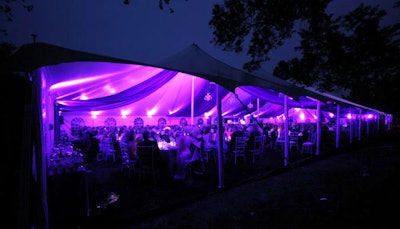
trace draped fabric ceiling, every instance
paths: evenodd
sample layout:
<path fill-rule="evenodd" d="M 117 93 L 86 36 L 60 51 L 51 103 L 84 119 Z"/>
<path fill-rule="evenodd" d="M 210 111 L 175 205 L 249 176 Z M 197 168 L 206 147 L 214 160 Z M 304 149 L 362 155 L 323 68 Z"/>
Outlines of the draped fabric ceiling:
<path fill-rule="evenodd" d="M 219 93 L 221 99 L 223 116 L 241 116 L 253 113 L 262 117 L 273 117 L 283 113 L 283 94 L 289 95 L 288 107 L 316 108 L 316 99 L 322 101 L 322 108 L 328 111 L 332 104 L 358 105 L 343 99 L 314 91 L 304 89 L 272 76 L 257 76 L 232 67 L 214 58 L 206 53 L 195 44 L 158 63 L 143 63 L 104 56 L 72 50 L 44 43 L 35 43 L 22 46 L 12 57 L 9 66 L 13 71 L 34 72 L 41 80 L 43 97 L 46 114 L 51 118 L 55 103 L 60 113 L 75 112 L 91 112 L 95 111 L 112 116 L 124 114 L 137 116 L 190 117 L 216 116 L 216 93 L 217 85 L 221 86 Z M 207 102 L 204 97 L 208 92 L 212 99 Z"/>

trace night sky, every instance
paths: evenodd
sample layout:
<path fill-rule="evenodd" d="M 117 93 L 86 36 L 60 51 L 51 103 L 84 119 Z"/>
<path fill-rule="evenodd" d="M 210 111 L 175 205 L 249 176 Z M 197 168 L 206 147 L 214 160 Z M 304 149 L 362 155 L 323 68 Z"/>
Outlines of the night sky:
<path fill-rule="evenodd" d="M 29 13 L 23 11 L 21 7 L 14 7 L 14 21 L 5 25 L 9 33 L 8 37 L 1 36 L 2 41 L 7 41 L 19 46 L 33 41 L 31 34 L 38 34 L 37 41 L 44 42 L 69 48 L 84 51 L 126 59 L 144 62 L 154 62 L 172 55 L 193 43 L 197 44 L 204 50 L 218 59 L 238 68 L 242 68 L 243 63 L 248 60 L 243 53 L 239 54 L 224 52 L 219 48 L 210 43 L 212 32 L 208 25 L 213 5 L 223 1 L 207 0 L 172 0 L 171 6 L 176 12 L 171 14 L 168 9 L 160 10 L 158 6 L 158 0 L 139 0 L 131 1 L 130 5 L 124 5 L 122 0 L 99 1 L 95 0 L 37 0 L 29 2 L 34 3 L 34 10 Z M 372 5 L 380 5 L 386 9 L 390 9 L 395 0 L 386 0 L 382 1 L 376 0 L 334 0 L 329 7 L 329 12 L 343 13 L 353 9 L 361 3 Z M 295 52 L 291 49 L 298 44 L 294 39 L 286 43 L 284 47 L 280 48 L 270 55 L 271 61 L 263 65 L 262 69 L 270 73 L 279 60 L 291 58 Z M 386 23 L 398 22 L 399 8 L 395 11 L 391 11 L 385 20 Z"/>

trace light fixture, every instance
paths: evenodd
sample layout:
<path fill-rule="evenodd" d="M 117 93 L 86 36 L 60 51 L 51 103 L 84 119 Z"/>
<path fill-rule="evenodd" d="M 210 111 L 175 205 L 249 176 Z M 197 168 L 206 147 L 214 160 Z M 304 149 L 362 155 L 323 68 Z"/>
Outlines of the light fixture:
<path fill-rule="evenodd" d="M 208 86 L 208 89 L 206 95 L 204 96 L 204 100 L 207 101 L 211 101 L 213 98 L 210 92 L 211 90 L 211 86 L 215 84 L 214 82 L 210 82 Z"/>
<path fill-rule="evenodd" d="M 249 109 L 252 109 L 254 105 L 250 102 L 249 103 L 247 106 Z"/>
<path fill-rule="evenodd" d="M 212 96 L 211 96 L 210 92 L 207 92 L 205 96 L 204 95 L 204 100 L 207 101 L 211 101 L 212 100 Z"/>

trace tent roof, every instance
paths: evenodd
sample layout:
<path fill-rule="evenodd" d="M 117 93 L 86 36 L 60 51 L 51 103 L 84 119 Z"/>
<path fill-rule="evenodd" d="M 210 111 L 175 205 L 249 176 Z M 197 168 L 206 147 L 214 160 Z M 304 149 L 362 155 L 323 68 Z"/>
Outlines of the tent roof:
<path fill-rule="evenodd" d="M 337 103 L 352 106 L 356 106 L 363 109 L 370 109 L 363 106 L 326 93 L 305 89 L 296 85 L 272 76 L 263 76 L 261 77 L 233 67 L 216 59 L 204 51 L 195 44 L 191 45 L 179 52 L 157 63 L 145 63 L 117 58 L 74 50 L 61 47 L 45 43 L 33 43 L 24 45 L 11 56 L 10 61 L 7 65 L 11 71 L 30 72 L 41 67 L 76 62 L 97 62 L 127 64 L 133 64 L 156 67 L 197 76 L 220 85 L 233 92 L 240 86 L 256 86 L 267 90 L 271 89 L 276 92 L 285 94 L 300 102 L 299 106 L 312 103 L 312 98 L 324 102 Z M 247 92 L 251 93 L 251 89 Z"/>
<path fill-rule="evenodd" d="M 11 71 L 30 72 L 40 67 L 65 63 L 86 61 L 89 62 L 105 62 L 118 63 L 137 64 L 156 67 L 183 72 L 203 78 L 217 83 L 232 91 L 237 87 L 243 85 L 249 85 L 265 87 L 287 94 L 294 98 L 305 95 L 318 96 L 317 94 L 307 91 L 295 85 L 275 77 L 266 76 L 262 78 L 231 66 L 214 58 L 205 52 L 195 44 L 191 45 L 179 52 L 157 63 L 147 63 L 117 58 L 80 51 L 70 49 L 45 43 L 30 43 L 22 46 L 10 57 L 11 62 L 7 64 Z"/>
<path fill-rule="evenodd" d="M 106 62 L 119 63 L 138 63 L 133 61 L 116 58 L 74 50 L 58 46 L 46 43 L 34 43 L 26 44 L 20 47 L 16 52 L 12 54 L 7 64 L 8 70 L 16 72 L 31 72 L 36 69 L 40 67 L 59 64 L 64 63 L 84 61 Z"/>

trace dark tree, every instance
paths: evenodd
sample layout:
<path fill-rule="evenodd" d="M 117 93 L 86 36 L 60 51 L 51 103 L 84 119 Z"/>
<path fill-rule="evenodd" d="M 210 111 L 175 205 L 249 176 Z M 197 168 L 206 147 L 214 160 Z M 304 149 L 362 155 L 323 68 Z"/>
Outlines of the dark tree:
<path fill-rule="evenodd" d="M 250 72 L 259 69 L 262 63 L 269 61 L 271 51 L 283 45 L 285 41 L 295 35 L 301 38 L 300 46 L 295 49 L 300 54 L 297 58 L 280 61 L 274 70 L 274 75 L 301 85 L 315 87 L 322 91 L 331 92 L 339 88 L 348 91 L 347 98 L 365 105 L 392 113 L 399 113 L 394 97 L 398 97 L 400 93 L 395 81 L 399 76 L 399 41 L 400 23 L 382 27 L 381 22 L 386 13 L 384 10 L 380 10 L 378 6 L 374 7 L 361 5 L 348 14 L 337 17 L 326 13 L 326 8 L 330 0 L 321 1 L 315 0 L 287 0 L 277 1 L 269 0 L 263 1 L 251 0 L 247 1 L 225 0 L 223 5 L 215 5 L 213 9 L 213 17 L 208 24 L 214 29 L 212 42 L 227 51 L 242 52 L 247 45 L 247 54 L 250 60 L 242 67 Z"/>
<path fill-rule="evenodd" d="M 11 22 L 14 20 L 13 9 L 13 8 L 18 7 L 22 7 L 30 13 L 33 9 L 33 5 L 28 3 L 30 1 L 28 0 L 0 0 L 0 21 L 2 25 L 1 27 L 0 25 L 0 30 L 3 34 L 4 36 L 8 36 L 7 30 L 4 26 L 3 22 Z"/>
<path fill-rule="evenodd" d="M 400 24 L 385 26 L 379 26 L 386 12 L 375 7 L 361 5 L 347 15 L 337 18 L 334 22 L 330 17 L 318 23 L 300 31 L 301 45 L 295 49 L 301 52 L 302 56 L 288 61 L 281 61 L 274 70 L 274 75 L 284 79 L 290 79 L 303 85 L 316 87 L 322 91 L 333 91 L 339 87 L 348 91 L 348 98 L 359 103 L 392 113 L 397 110 L 393 96 L 399 95 L 399 89 L 396 85 L 396 80 L 399 76 L 400 53 L 398 36 L 400 31 Z"/>
<path fill-rule="evenodd" d="M 174 13 L 174 9 L 171 7 L 170 6 L 170 0 L 159 0 L 159 7 L 162 11 L 166 5 L 167 6 L 168 6 L 169 11 L 172 13 Z M 123 0 L 123 4 L 128 5 L 132 2 L 129 0 Z M 184 0 L 187 1 L 189 0 Z"/>
<path fill-rule="evenodd" d="M 242 52 L 245 46 L 248 46 L 247 53 L 251 60 L 244 64 L 244 69 L 251 71 L 259 69 L 261 63 L 271 60 L 269 54 L 272 50 L 284 45 L 285 39 L 289 39 L 296 31 L 296 23 L 312 23 L 318 19 L 326 16 L 325 10 L 330 0 L 284 0 L 280 1 L 270 0 L 261 1 L 257 0 L 251 0 L 247 1 L 239 0 L 225 0 L 223 5 L 216 4 L 213 9 L 212 16 L 209 25 L 214 29 L 213 33 L 214 37 L 212 42 L 227 51 Z"/>

